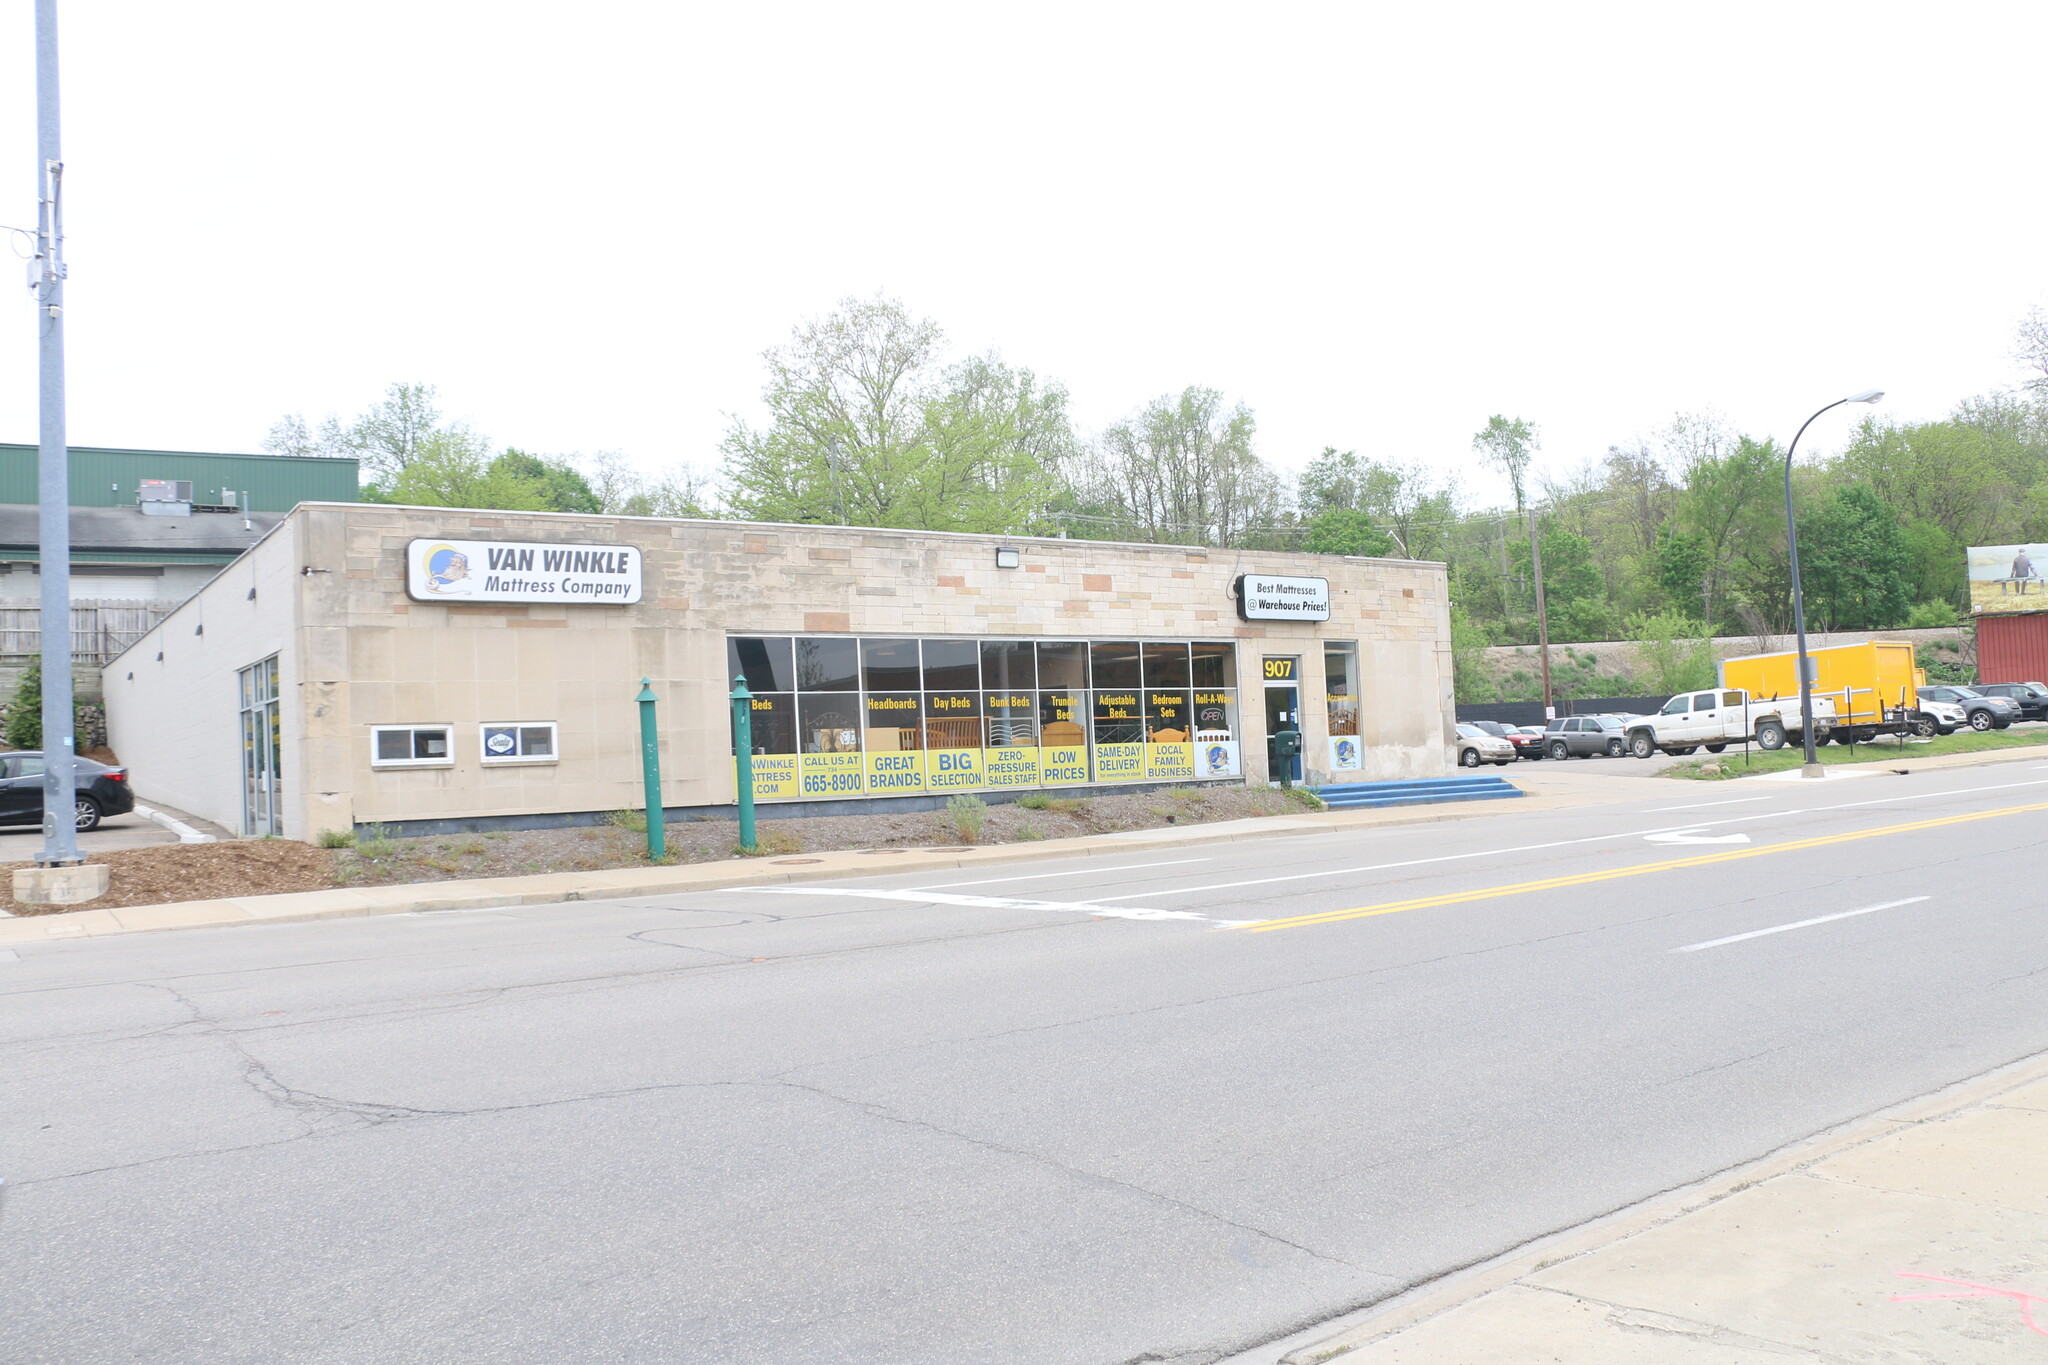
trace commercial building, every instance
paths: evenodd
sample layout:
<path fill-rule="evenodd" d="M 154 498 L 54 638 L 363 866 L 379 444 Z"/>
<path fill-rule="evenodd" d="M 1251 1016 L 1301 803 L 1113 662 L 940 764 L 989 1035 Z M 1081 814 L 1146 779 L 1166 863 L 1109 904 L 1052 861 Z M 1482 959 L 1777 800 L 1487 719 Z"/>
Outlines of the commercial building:
<path fill-rule="evenodd" d="M 1269 780 L 1268 735 L 1291 729 L 1304 741 L 1293 775 L 1310 782 L 1441 775 L 1447 767 L 1453 712 L 1446 575 L 1442 564 L 1163 546 L 826 527 L 307 503 L 104 670 L 111 741 L 143 794 L 246 831 L 302 838 L 372 823 L 413 831 L 582 822 L 642 800 L 636 696 L 644 676 L 658 699 L 664 804 L 677 813 L 729 810 L 736 798 L 731 686 L 741 676 L 751 692 L 749 769 L 765 814 L 938 802 L 964 791 L 1001 799 L 1032 789 L 1088 790 L 1138 784 Z"/>
<path fill-rule="evenodd" d="M 74 667 L 81 696 L 98 695 L 97 666 L 125 647 L 269 532 L 298 501 L 350 501 L 356 496 L 358 467 L 355 459 L 71 447 L 68 462 L 71 544 L 71 630 Z M 40 650 L 38 452 L 33 445 L 0 443 L 0 690 L 10 691 L 19 669 Z"/>

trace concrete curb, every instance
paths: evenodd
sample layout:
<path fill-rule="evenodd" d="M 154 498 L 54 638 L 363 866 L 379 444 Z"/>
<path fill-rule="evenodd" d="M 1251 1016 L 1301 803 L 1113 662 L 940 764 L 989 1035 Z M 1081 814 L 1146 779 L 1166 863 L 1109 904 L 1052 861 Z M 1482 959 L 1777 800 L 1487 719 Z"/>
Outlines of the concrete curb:
<path fill-rule="evenodd" d="M 216 842 L 215 836 L 198 831 L 191 826 L 165 813 L 137 802 L 132 811 L 155 823 L 176 835 L 181 844 L 199 844 Z"/>
<path fill-rule="evenodd" d="M 0 946 L 147 931 L 264 922 L 287 922 L 428 911 L 447 911 L 680 894 L 926 869 L 970 868 L 1075 856 L 1125 855 L 1145 850 L 1390 826 L 1421 824 L 1597 804 L 1597 798 L 1554 794 L 1517 800 L 1450 803 L 1441 808 L 1315 812 L 987 847 L 954 846 L 833 852 L 683 865 L 353 888 L 74 911 L 0 920 Z"/>
<path fill-rule="evenodd" d="M 1221 1361 L 1217 1365 L 1309 1365 L 1349 1355 L 1514 1283 L 1535 1272 L 1681 1220 L 1763 1182 L 1796 1175 L 1838 1154 L 1879 1141 L 1906 1128 L 1929 1124 L 1987 1104 L 2004 1095 L 2048 1079 L 2048 1053 L 2037 1053 L 1943 1088 L 1851 1120 L 1694 1183 L 1655 1195 L 1577 1226 L 1538 1238 L 1483 1262 L 1448 1273 L 1383 1300 Z"/>

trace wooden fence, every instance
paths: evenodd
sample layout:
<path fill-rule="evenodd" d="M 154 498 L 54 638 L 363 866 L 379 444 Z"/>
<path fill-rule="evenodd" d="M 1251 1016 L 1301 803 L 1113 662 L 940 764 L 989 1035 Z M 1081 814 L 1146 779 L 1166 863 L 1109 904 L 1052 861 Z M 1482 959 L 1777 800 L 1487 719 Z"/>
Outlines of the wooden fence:
<path fill-rule="evenodd" d="M 96 602 L 74 602 L 70 610 L 71 646 L 74 663 L 104 664 L 133 643 L 175 609 L 176 603 Z M 39 608 L 16 603 L 0 605 L 0 662 L 24 662 L 40 653 L 42 642 Z"/>

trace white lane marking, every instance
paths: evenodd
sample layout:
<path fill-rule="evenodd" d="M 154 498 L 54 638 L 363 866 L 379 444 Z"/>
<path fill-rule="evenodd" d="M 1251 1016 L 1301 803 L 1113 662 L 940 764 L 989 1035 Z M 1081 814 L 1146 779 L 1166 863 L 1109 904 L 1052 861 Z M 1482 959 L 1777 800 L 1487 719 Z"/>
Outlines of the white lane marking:
<path fill-rule="evenodd" d="M 1774 799 L 1776 794 L 1748 797 L 1714 802 L 1699 803 L 1663 808 L 1655 808 L 1644 813 L 1665 813 L 1718 807 L 1733 804 L 1739 804 Z"/>
<path fill-rule="evenodd" d="M 1644 836 L 1646 842 L 1659 845 L 1742 844 L 1750 843 L 1749 835 L 1740 832 L 1724 835 L 1708 835 L 1695 831 L 1656 833 Z"/>
<path fill-rule="evenodd" d="M 1906 793 L 1892 797 L 1715 819 L 1659 829 L 1628 831 L 1532 844 L 1326 871 L 1283 875 L 1236 882 L 1132 893 L 1103 898 L 1091 904 L 1168 895 L 1199 894 L 1215 891 L 1325 877 L 1340 876 L 1558 848 L 1672 832 L 1697 830 L 1716 825 L 1792 817 L 1806 814 L 1846 810 L 1910 800 L 1949 797 L 2048 784 L 2048 779 L 1970 788 Z"/>
<path fill-rule="evenodd" d="M 1184 920 L 1230 927 L 1238 927 L 1264 922 L 1260 920 L 1221 920 L 1197 913 L 1138 907 L 1107 907 L 1092 903 L 1072 903 L 928 892 L 914 889 L 897 891 L 810 886 L 777 886 L 734 888 L 745 893 L 855 897 L 883 900 L 933 903 L 966 907 L 1035 910 L 1137 920 Z"/>
<path fill-rule="evenodd" d="M 1074 876 L 1089 872 L 1106 872 L 1170 866 L 1212 861 L 1212 858 L 1202 857 L 1151 862 L 1143 864 L 1115 865 L 1103 867 L 1078 867 L 1068 871 L 995 878 L 961 882 L 936 884 L 921 889 L 947 889 L 961 887 L 1026 881 L 1068 876 Z"/>
<path fill-rule="evenodd" d="M 1679 953 L 1689 953 L 1779 933 L 1921 902 L 1931 899 L 1926 896 L 1919 896 L 1813 918 L 1675 948 L 1669 951 Z"/>

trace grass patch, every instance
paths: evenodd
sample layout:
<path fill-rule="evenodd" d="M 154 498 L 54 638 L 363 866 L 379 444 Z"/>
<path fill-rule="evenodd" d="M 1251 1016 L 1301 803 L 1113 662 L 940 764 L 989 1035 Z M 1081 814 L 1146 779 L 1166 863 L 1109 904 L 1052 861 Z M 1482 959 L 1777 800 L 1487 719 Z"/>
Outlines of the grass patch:
<path fill-rule="evenodd" d="M 1016 836 L 1019 841 L 1037 841 L 1045 838 L 1045 831 L 1033 822 L 1026 820 L 1021 823 L 1017 831 Z"/>
<path fill-rule="evenodd" d="M 644 834 L 648 830 L 645 811 L 628 808 L 610 812 L 604 818 L 605 823 L 635 833 Z"/>
<path fill-rule="evenodd" d="M 357 837 L 353 829 L 348 830 L 327 830 L 320 833 L 317 842 L 319 847 L 325 849 L 339 849 L 356 847 Z"/>
<path fill-rule="evenodd" d="M 755 848 L 750 851 L 735 845 L 733 856 L 746 857 L 762 857 L 802 853 L 804 845 L 799 840 L 785 833 L 770 829 L 765 830 L 757 827 Z"/>
<path fill-rule="evenodd" d="M 979 797 L 964 794 L 951 797 L 947 802 L 946 812 L 962 842 L 975 845 L 979 840 L 987 814 L 987 804 Z"/>
<path fill-rule="evenodd" d="M 1087 808 L 1088 802 L 1087 798 L 1047 798 L 1042 808 L 1050 813 L 1069 815 L 1078 814 Z"/>
<path fill-rule="evenodd" d="M 1032 793 L 1021 798 L 1017 803 L 1020 808 L 1041 811 L 1049 808 L 1052 798 L 1042 793 Z"/>
<path fill-rule="evenodd" d="M 1828 766 L 1867 763 L 1892 763 L 1959 753 L 1983 752 L 2048 745 L 2048 728 L 1982 732 L 1966 731 L 1925 741 L 1910 741 L 1902 745 L 1895 737 L 1849 747 L 1831 744 L 1817 748 L 1818 759 Z M 1803 750 L 1795 745 L 1776 751 L 1753 750 L 1746 756 L 1736 748 L 1717 756 L 1684 760 L 1668 767 L 1659 775 L 1687 780 L 1717 781 L 1795 769 L 1804 764 Z"/>

